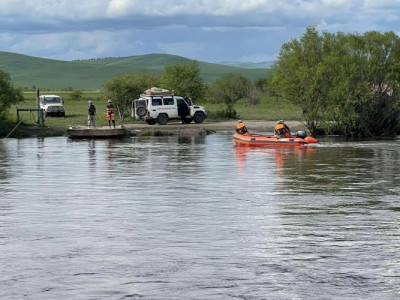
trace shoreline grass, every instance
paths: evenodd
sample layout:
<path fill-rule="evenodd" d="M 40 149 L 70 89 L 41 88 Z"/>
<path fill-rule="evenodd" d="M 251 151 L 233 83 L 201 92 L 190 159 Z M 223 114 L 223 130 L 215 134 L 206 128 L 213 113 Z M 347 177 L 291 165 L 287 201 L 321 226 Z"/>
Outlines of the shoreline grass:
<path fill-rule="evenodd" d="M 42 92 L 42 94 L 55 94 L 63 97 L 66 114 L 66 118 L 50 117 L 45 118 L 45 126 L 52 127 L 61 127 L 65 128 L 71 126 L 86 125 L 87 121 L 87 108 L 88 100 L 92 100 L 97 110 L 97 125 L 106 125 L 105 114 L 105 109 L 107 102 L 104 98 L 101 91 L 82 91 L 82 98 L 78 100 L 71 99 L 70 95 L 73 91 L 52 91 L 50 92 Z M 253 105 L 243 101 L 239 101 L 234 107 L 237 112 L 239 118 L 246 120 L 275 121 L 280 119 L 301 121 L 301 109 L 295 106 L 282 98 L 263 96 L 259 104 Z M 25 101 L 12 107 L 9 115 L 11 122 L 17 123 L 16 108 L 35 108 L 36 104 L 36 92 L 24 92 Z M 206 121 L 225 121 L 228 119 L 221 119 L 217 117 L 219 111 L 225 108 L 225 104 L 219 104 L 204 102 L 195 102 L 195 104 L 204 106 L 208 114 Z M 20 112 L 20 117 L 25 124 L 32 125 L 36 124 L 36 113 L 32 112 Z M 115 121 L 119 124 L 145 123 L 137 120 L 127 115 L 122 123 L 117 116 Z"/>

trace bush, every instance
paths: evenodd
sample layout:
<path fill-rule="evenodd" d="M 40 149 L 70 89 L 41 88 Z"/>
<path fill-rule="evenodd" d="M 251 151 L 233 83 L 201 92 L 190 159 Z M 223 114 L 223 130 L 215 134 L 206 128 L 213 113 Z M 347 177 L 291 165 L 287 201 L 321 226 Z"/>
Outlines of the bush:
<path fill-rule="evenodd" d="M 214 112 L 209 112 L 208 117 L 208 118 L 213 119 L 219 119 L 217 120 L 226 119 L 238 119 L 239 117 L 235 109 L 231 110 L 230 110 L 226 108 L 221 108 Z"/>
<path fill-rule="evenodd" d="M 69 96 L 69 99 L 73 101 L 78 101 L 83 100 L 83 92 L 79 90 L 74 90 L 76 91 L 72 91 Z"/>

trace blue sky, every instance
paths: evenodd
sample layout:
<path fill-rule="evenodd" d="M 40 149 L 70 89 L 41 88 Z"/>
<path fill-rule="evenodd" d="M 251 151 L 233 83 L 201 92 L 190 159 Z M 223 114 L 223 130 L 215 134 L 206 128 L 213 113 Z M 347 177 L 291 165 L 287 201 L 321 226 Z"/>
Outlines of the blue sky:
<path fill-rule="evenodd" d="M 174 54 L 201 61 L 212 62 L 232 61 L 241 62 L 263 62 L 273 60 L 278 54 L 283 43 L 300 37 L 308 26 L 315 26 L 321 31 L 363 33 L 367 31 L 376 30 L 381 32 L 393 31 L 400 36 L 400 0 L 196 0 L 37 0 L 0 0 L 0 51 L 14 52 L 38 57 L 65 60 L 111 57 L 121 57 L 154 53 Z"/>

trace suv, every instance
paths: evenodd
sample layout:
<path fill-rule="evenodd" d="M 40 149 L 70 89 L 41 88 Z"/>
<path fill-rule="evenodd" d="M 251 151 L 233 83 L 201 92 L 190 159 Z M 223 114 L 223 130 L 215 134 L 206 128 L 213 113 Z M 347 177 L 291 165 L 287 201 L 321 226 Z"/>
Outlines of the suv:
<path fill-rule="evenodd" d="M 41 95 L 40 97 L 39 95 L 39 100 L 40 108 L 43 109 L 45 117 L 50 116 L 56 116 L 65 117 L 65 110 L 63 105 L 63 101 L 60 96 L 54 95 Z"/>
<path fill-rule="evenodd" d="M 202 123 L 207 115 L 205 108 L 201 106 L 197 106 L 193 104 L 190 98 L 186 98 L 179 96 L 175 96 L 171 93 L 167 92 L 163 91 L 164 92 L 147 94 L 142 94 L 139 99 L 134 100 L 132 104 L 132 117 L 138 120 L 144 120 L 150 125 L 158 124 L 163 125 L 167 124 L 170 119 L 181 119 L 183 123 L 190 124 L 192 120 L 196 123 Z"/>

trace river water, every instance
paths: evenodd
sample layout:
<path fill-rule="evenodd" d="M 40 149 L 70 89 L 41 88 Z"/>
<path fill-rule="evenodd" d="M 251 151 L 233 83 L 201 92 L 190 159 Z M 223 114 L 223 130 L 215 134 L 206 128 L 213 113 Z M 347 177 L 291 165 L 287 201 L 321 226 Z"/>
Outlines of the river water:
<path fill-rule="evenodd" d="M 233 146 L 230 133 L 218 133 L 201 137 L 136 137 L 119 140 L 72 140 L 65 137 L 0 140 L 0 299 L 314 299 L 400 299 L 400 141 L 342 142 L 327 139 L 311 147 L 246 148 Z"/>

